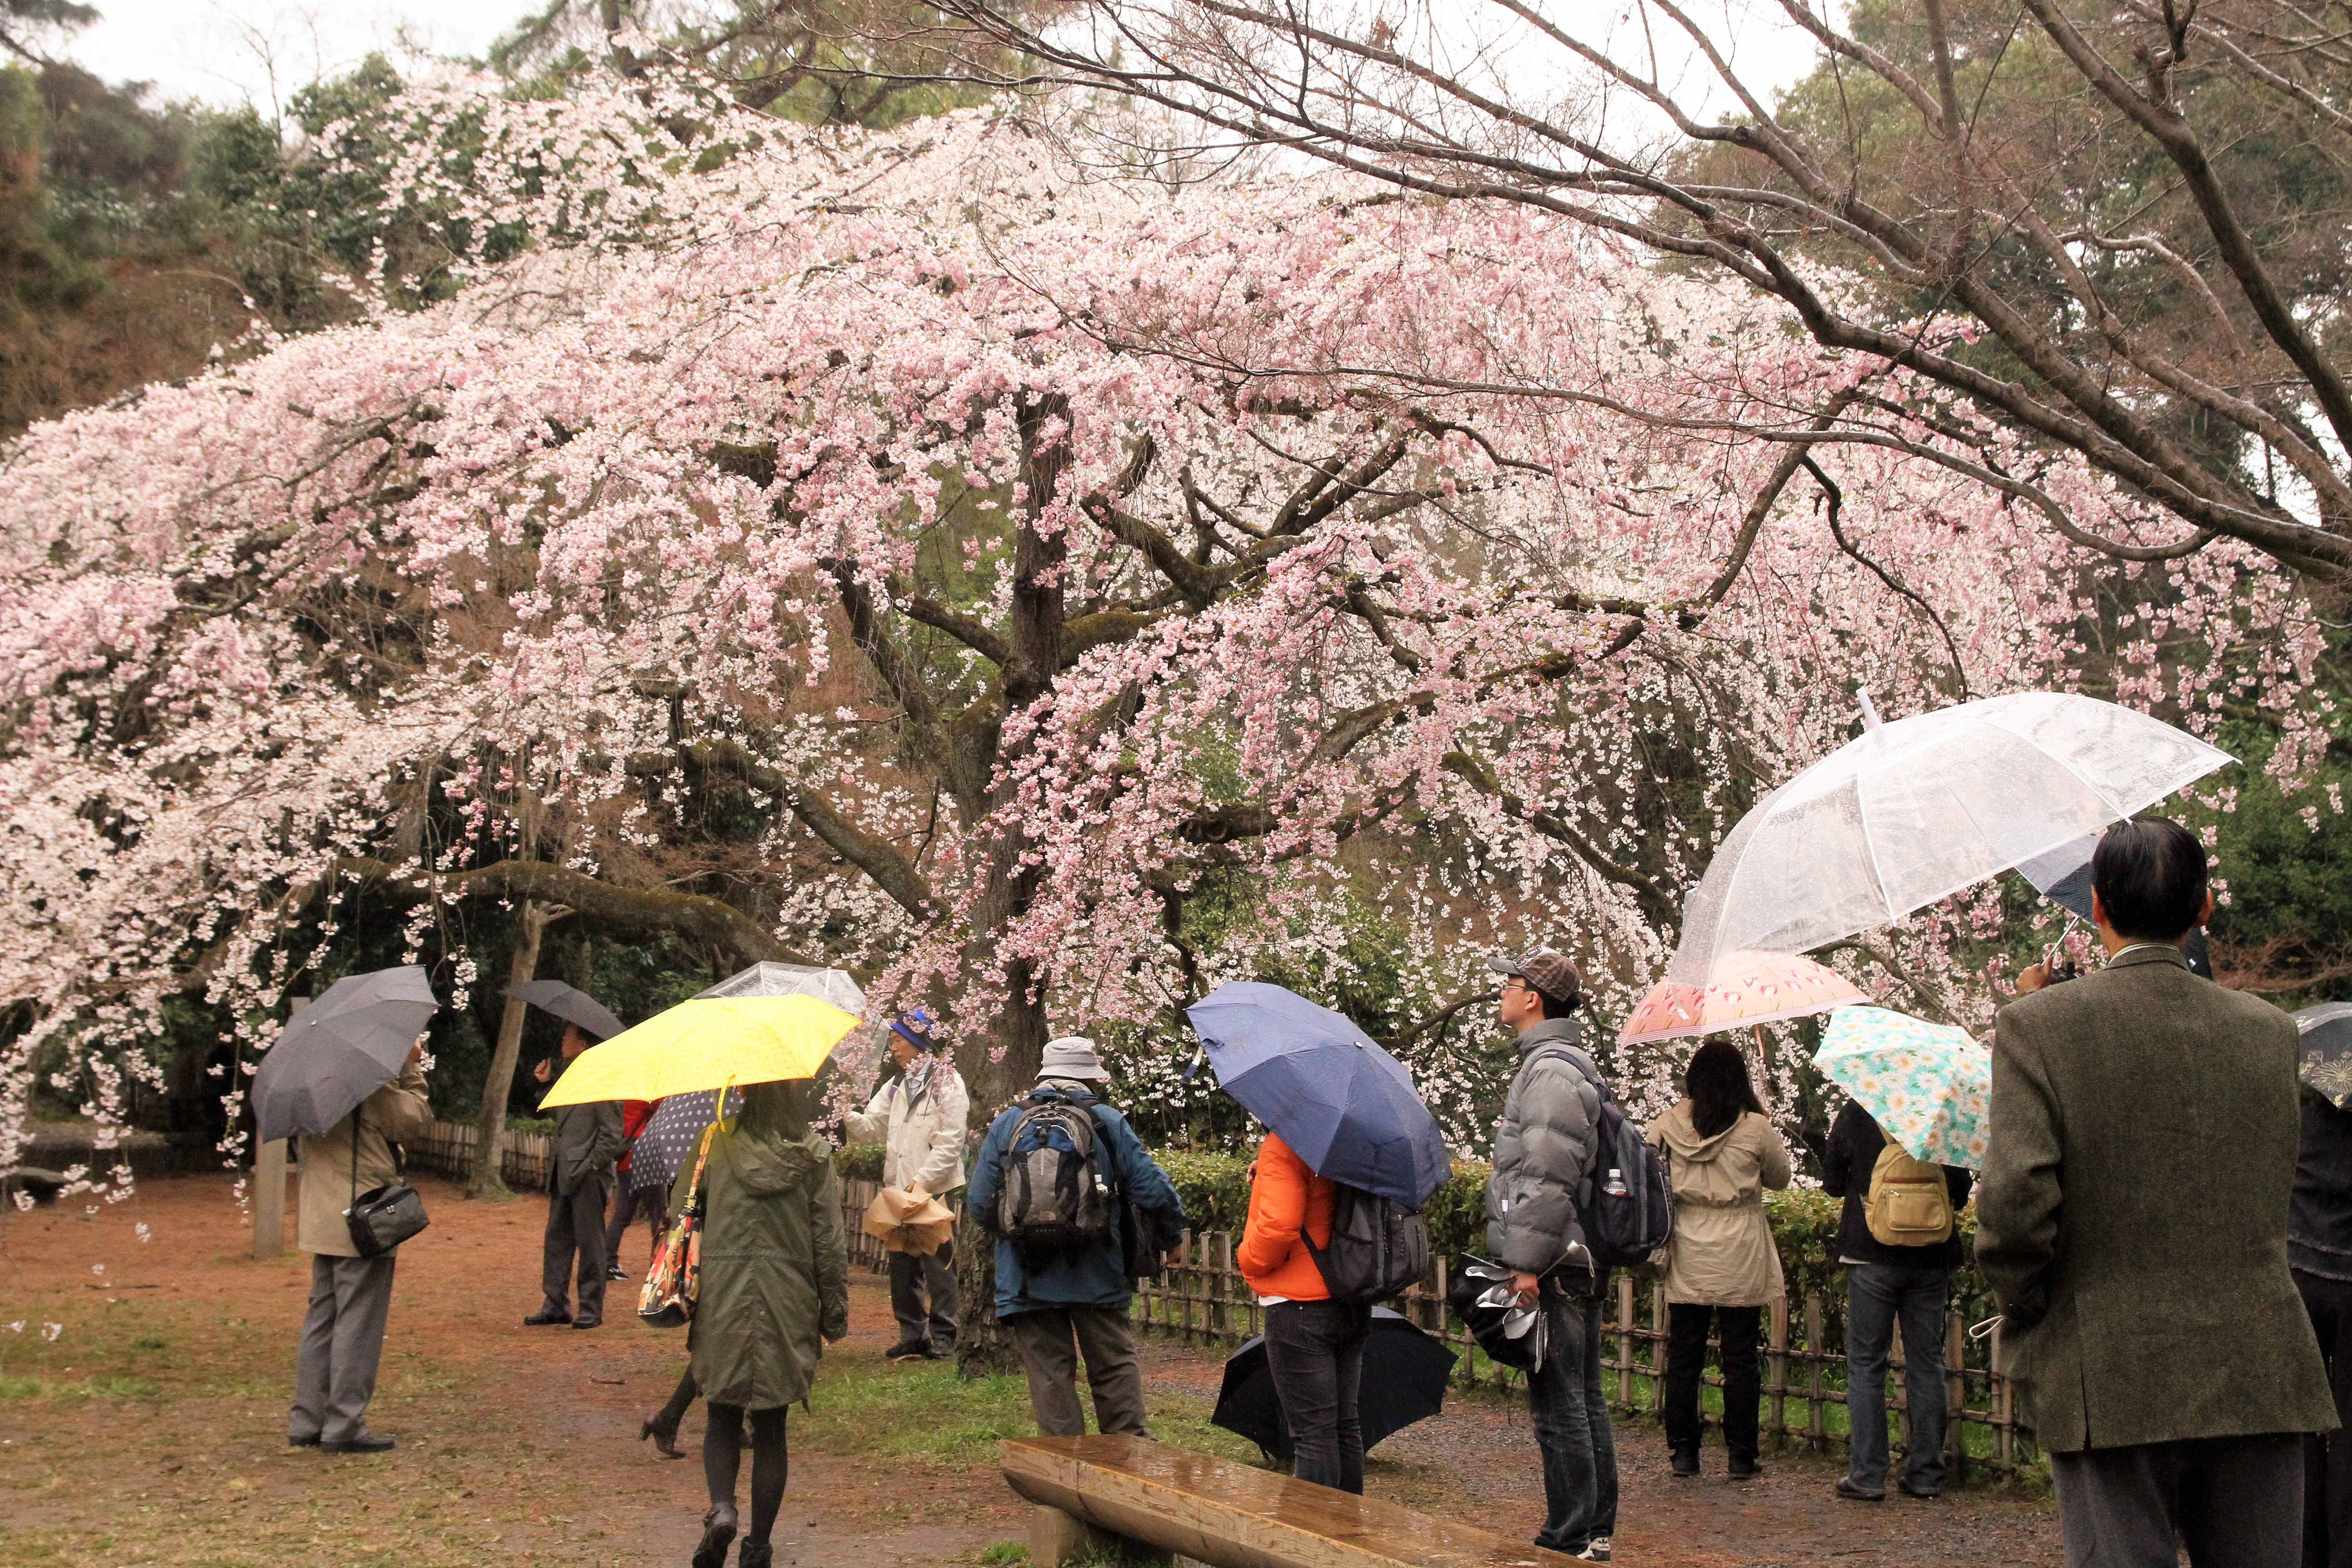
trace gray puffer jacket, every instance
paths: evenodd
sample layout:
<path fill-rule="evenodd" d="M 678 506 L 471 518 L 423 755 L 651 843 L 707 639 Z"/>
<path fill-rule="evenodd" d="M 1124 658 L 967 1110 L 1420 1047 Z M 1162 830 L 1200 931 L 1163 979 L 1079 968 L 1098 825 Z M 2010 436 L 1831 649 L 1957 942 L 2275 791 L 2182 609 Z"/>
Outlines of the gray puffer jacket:
<path fill-rule="evenodd" d="M 1541 1274 L 1557 1263 L 1569 1242 L 1584 1239 L 1580 1216 L 1588 1204 L 1600 1133 L 1601 1097 L 1594 1086 L 1566 1057 L 1572 1057 L 1598 1079 L 1598 1068 L 1580 1047 L 1580 1028 L 1573 1018 L 1547 1019 L 1519 1035 L 1520 1064 L 1507 1095 L 1497 1132 L 1486 1199 L 1488 1249 L 1494 1259 L 1517 1270 Z"/>

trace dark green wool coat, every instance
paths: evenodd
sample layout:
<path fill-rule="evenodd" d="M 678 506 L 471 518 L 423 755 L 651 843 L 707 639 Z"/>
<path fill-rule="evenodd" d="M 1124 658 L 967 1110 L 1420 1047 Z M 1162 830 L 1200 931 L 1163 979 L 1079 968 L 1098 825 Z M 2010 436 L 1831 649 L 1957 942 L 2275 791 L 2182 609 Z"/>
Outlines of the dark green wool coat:
<path fill-rule="evenodd" d="M 798 1085 L 765 1084 L 746 1088 L 743 1112 L 722 1122 L 713 1137 L 705 1176 L 706 1200 L 699 1292 L 688 1339 L 693 1376 L 705 1400 L 755 1409 L 778 1407 L 806 1397 L 824 1341 L 839 1339 L 847 1330 L 847 1266 L 839 1184 L 826 1142 L 808 1131 Z M 683 1205 L 694 1167 L 688 1157 L 673 1193 L 673 1209 Z"/>
<path fill-rule="evenodd" d="M 2021 997 L 1999 1013 L 1993 1054 L 1990 1146 L 1978 1194 L 1977 1261 L 2000 1300 L 2009 1360 L 2044 1451 L 2073 1452 L 2202 1437 L 2333 1430 L 2337 1421 L 2318 1347 L 2288 1269 L 2285 1225 L 2297 1151 L 2297 1028 L 2279 1008 L 2192 975 L 2174 948 L 2143 947 L 2123 952 L 2103 971 Z"/>

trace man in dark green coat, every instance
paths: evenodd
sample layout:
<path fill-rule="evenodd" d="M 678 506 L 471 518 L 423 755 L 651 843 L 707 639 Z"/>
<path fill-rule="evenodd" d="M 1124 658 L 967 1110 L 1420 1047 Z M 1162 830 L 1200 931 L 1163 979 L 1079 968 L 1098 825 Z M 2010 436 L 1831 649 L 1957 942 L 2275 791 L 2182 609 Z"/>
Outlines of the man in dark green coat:
<path fill-rule="evenodd" d="M 721 1121 L 711 1139 L 704 1176 L 699 1286 L 689 1337 L 692 1378 L 708 1405 L 704 1460 L 711 1501 L 695 1568 L 718 1568 L 737 1530 L 734 1492 L 747 1415 L 753 1450 L 751 1528 L 739 1559 L 744 1568 L 768 1568 L 772 1531 L 786 1479 L 785 1407 L 807 1396 L 824 1342 L 841 1339 L 848 1328 L 847 1262 L 839 1184 L 827 1142 L 809 1131 L 805 1083 L 764 1083 L 746 1087 L 740 1114 Z M 690 1194 L 695 1162 L 683 1163 L 671 1198 L 671 1213 L 681 1213 Z"/>
<path fill-rule="evenodd" d="M 2299 1559 L 2303 1435 L 2336 1424 L 2321 1356 L 2287 1268 L 2286 1219 L 2297 1149 L 2296 1027 L 2279 1009 L 2192 975 L 2179 945 L 2210 910 L 2205 853 L 2191 834 L 2168 819 L 2146 818 L 2110 828 L 2093 857 L 2094 917 L 2107 958 L 2104 971 L 2053 986 L 2042 964 L 2021 975 L 2021 997 L 1999 1014 L 1993 1058 L 1990 1147 L 1978 1197 L 1977 1258 L 2007 1318 L 2007 1339 L 2041 1447 L 2051 1456 L 2069 1568 L 2172 1568 L 2178 1535 L 2199 1567 L 2293 1568 Z"/>

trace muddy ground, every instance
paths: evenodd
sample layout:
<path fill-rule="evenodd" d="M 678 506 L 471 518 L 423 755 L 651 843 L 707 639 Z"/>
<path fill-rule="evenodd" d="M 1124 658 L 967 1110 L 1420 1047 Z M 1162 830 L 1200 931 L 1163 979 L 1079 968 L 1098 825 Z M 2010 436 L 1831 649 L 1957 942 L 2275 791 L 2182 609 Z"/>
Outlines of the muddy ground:
<path fill-rule="evenodd" d="M 146 1181 L 128 1202 L 0 1213 L 0 1558 L 15 1568 L 95 1564 L 685 1564 L 704 1500 L 692 1416 L 686 1462 L 661 1462 L 637 1436 L 638 1420 L 668 1393 L 683 1360 L 683 1336 L 647 1331 L 630 1317 L 634 1289 L 615 1289 L 609 1325 L 592 1333 L 521 1326 L 534 1305 L 543 1200 L 471 1204 L 446 1183 L 423 1184 L 433 1226 L 402 1251 L 373 1426 L 400 1439 L 389 1457 L 335 1457 L 285 1447 L 284 1416 L 309 1258 L 256 1261 L 226 1178 Z M 961 1383 L 944 1367 L 893 1368 L 881 1356 L 894 1337 L 880 1279 L 856 1276 L 851 1337 L 829 1353 L 811 1410 L 791 1414 L 793 1469 L 776 1557 L 805 1568 L 972 1563 L 994 1543 L 1023 1538 L 1025 1514 L 990 1463 L 996 1437 L 1029 1430 L 1018 1379 Z M 1619 1428 L 1623 1482 L 1616 1561 L 1643 1565 L 1886 1564 L 1888 1568 L 1969 1568 L 2059 1563 L 2055 1521 L 2046 1502 L 1990 1490 L 1868 1507 L 1831 1498 L 1835 1462 L 1800 1454 L 1769 1457 L 1760 1481 L 1730 1483 L 1713 1447 L 1702 1480 L 1674 1482 L 1655 1427 L 1633 1422 Z M 1492 1396 L 1455 1395 L 1443 1415 L 1393 1437 L 1374 1453 L 1367 1489 L 1406 1505 L 1527 1539 L 1541 1521 L 1540 1474 L 1524 1409 Z M 1215 1352 L 1156 1340 L 1146 1346 L 1156 1426 L 1165 1439 L 1244 1458 L 1255 1451 L 1204 1423 L 1220 1375 Z"/>

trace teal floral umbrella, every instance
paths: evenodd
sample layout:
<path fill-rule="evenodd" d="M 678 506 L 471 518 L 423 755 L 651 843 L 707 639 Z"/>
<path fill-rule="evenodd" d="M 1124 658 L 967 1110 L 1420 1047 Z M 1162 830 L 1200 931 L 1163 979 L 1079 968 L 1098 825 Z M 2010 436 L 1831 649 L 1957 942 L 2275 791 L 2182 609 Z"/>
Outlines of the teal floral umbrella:
<path fill-rule="evenodd" d="M 1990 1053 L 1961 1029 L 1930 1023 L 1884 1008 L 1853 1005 L 1832 1015 L 1815 1064 L 1875 1118 L 1888 1137 L 1914 1157 L 1931 1163 L 1980 1168 L 1986 1152 L 1990 1116 Z"/>

